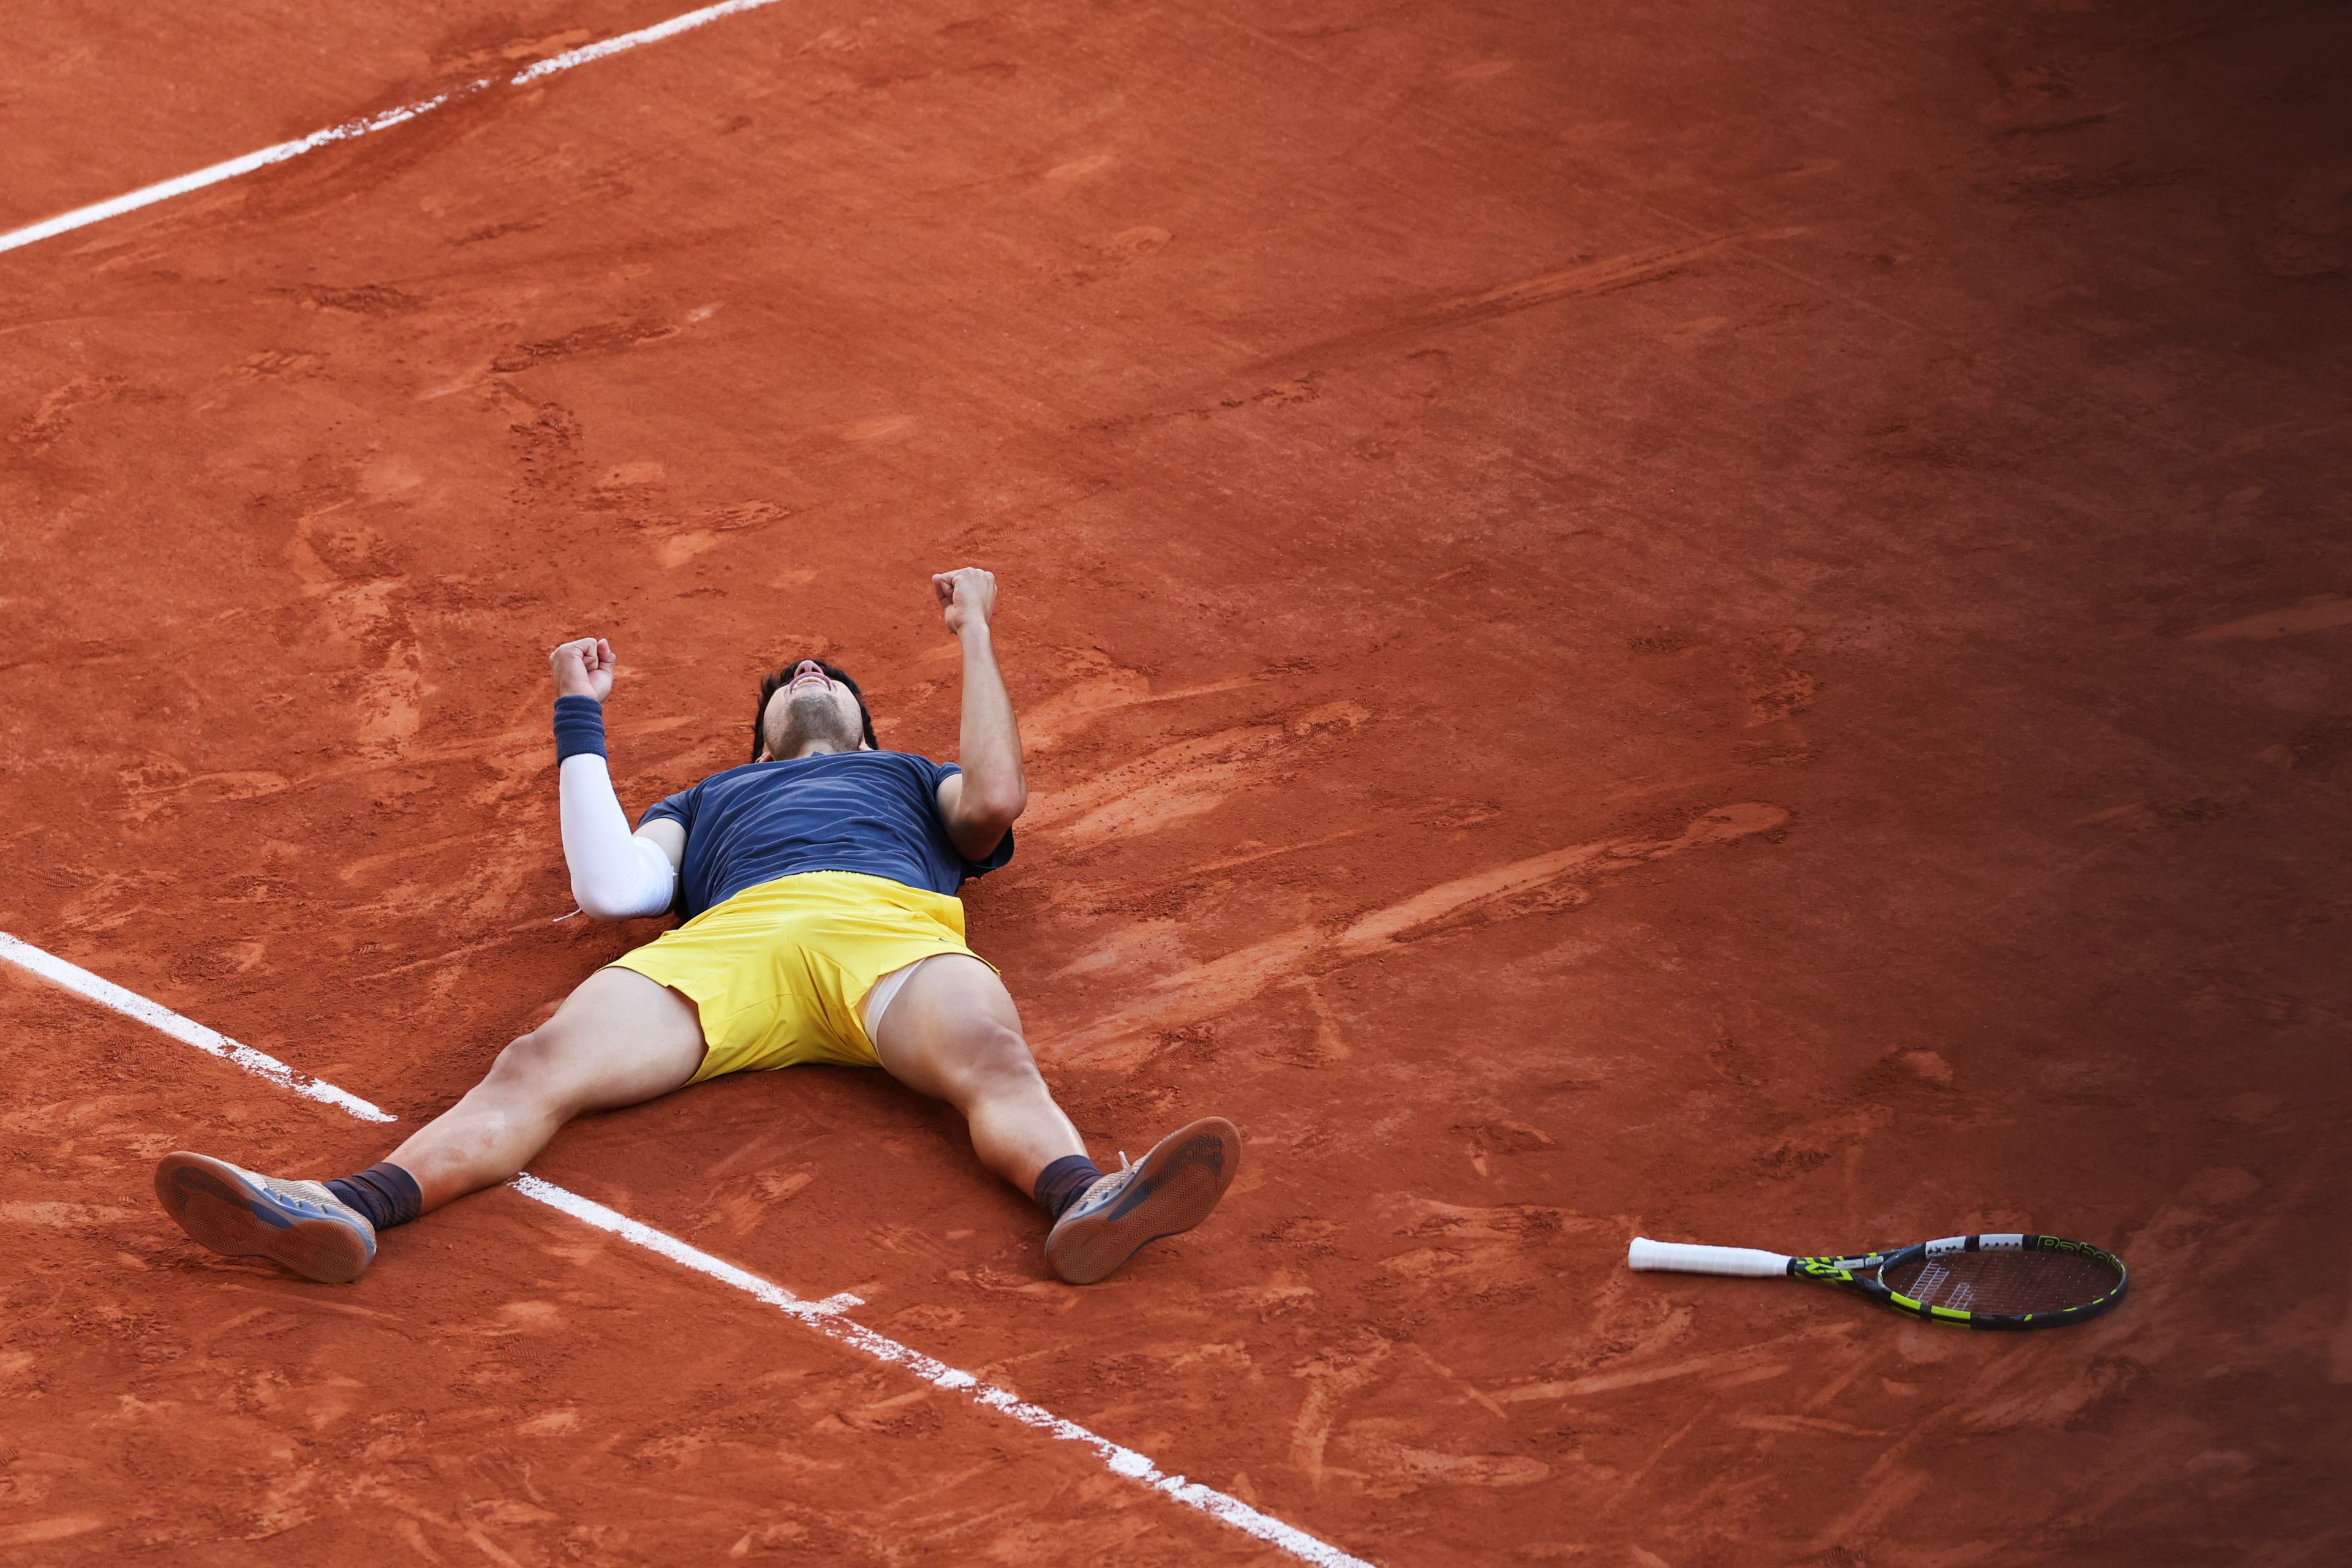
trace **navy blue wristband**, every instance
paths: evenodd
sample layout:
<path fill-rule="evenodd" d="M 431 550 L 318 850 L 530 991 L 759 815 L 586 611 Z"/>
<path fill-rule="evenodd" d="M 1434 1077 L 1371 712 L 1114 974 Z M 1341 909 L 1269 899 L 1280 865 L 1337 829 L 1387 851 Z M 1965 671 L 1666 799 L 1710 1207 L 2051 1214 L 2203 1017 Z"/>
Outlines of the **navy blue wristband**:
<path fill-rule="evenodd" d="M 554 703 L 553 726 L 559 763 L 573 755 L 591 754 L 608 757 L 601 703 L 588 696 L 569 694 L 557 697 Z"/>

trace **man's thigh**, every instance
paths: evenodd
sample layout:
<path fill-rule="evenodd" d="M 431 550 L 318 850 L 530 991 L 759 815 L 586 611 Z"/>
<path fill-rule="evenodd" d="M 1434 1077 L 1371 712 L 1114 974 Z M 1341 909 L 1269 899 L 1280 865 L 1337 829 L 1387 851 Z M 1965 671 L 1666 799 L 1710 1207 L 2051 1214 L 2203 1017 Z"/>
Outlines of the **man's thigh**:
<path fill-rule="evenodd" d="M 874 1045 L 882 1065 L 894 1078 L 922 1093 L 952 1100 L 976 1068 L 1003 1068 L 1004 1055 L 1016 1049 L 1027 1060 L 1017 1008 L 1000 977 L 987 963 L 965 954 L 947 953 L 923 961 L 888 1006 Z"/>
<path fill-rule="evenodd" d="M 530 1036 L 529 1068 L 542 1089 L 578 1110 L 618 1108 L 656 1098 L 688 1083 L 702 1062 L 705 1045 L 698 1009 L 686 996 L 629 969 L 609 967 L 598 970 L 568 995 L 554 1015 Z"/>

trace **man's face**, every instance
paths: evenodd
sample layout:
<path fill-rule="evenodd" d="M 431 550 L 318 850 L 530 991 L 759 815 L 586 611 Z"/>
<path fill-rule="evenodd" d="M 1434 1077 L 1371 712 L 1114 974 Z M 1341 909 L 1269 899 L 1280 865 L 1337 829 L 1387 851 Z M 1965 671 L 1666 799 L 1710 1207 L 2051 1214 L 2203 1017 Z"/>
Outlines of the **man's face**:
<path fill-rule="evenodd" d="M 816 660 L 807 659 L 795 666 L 791 679 L 772 694 L 762 716 L 762 733 L 769 760 L 792 759 L 814 743 L 839 752 L 864 749 L 858 699 L 846 685 L 832 680 Z"/>

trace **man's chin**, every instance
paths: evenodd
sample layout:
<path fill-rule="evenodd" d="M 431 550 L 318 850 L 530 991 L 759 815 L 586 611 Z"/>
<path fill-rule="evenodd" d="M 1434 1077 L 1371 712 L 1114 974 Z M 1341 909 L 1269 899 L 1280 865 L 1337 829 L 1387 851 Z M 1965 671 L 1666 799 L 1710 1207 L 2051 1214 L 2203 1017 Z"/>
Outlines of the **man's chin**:
<path fill-rule="evenodd" d="M 836 728 L 827 727 L 821 729 L 793 729 L 786 732 L 781 745 L 771 748 L 771 755 L 787 759 L 797 758 L 810 745 L 823 745 L 836 752 L 860 750 L 860 737 Z"/>

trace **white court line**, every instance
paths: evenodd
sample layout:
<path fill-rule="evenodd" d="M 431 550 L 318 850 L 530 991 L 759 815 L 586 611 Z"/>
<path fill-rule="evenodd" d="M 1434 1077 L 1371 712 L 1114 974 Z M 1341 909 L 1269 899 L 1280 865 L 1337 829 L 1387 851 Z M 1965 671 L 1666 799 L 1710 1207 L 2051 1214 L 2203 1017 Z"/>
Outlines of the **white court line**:
<path fill-rule="evenodd" d="M 131 1017 L 211 1055 L 218 1057 L 308 1099 L 336 1106 L 361 1121 L 382 1123 L 394 1122 L 398 1118 L 336 1086 L 301 1073 L 260 1051 L 236 1041 L 5 932 L 0 932 L 0 957 L 58 985 Z"/>
<path fill-rule="evenodd" d="M 511 1184 L 526 1195 L 754 1296 L 831 1338 L 887 1363 L 901 1367 L 941 1389 L 963 1394 L 972 1402 L 1058 1440 L 1078 1443 L 1093 1450 L 1111 1472 L 1133 1479 L 1321 1568 L 1372 1568 L 1368 1563 L 1212 1488 L 1162 1471 L 1144 1455 L 1114 1443 L 1084 1427 L 848 1320 L 841 1308 L 863 1303 L 858 1298 L 845 1295 L 812 1303 L 658 1230 L 526 1173 Z"/>
<path fill-rule="evenodd" d="M 1108 1469 L 1232 1526 L 1318 1568 L 1369 1568 L 1374 1566 L 1214 1489 L 1164 1472 L 1147 1457 L 847 1319 L 845 1310 L 864 1302 L 846 1293 L 814 1302 L 625 1215 L 525 1173 L 509 1184 L 521 1194 L 744 1292 L 834 1340 L 1056 1440 L 1076 1443 L 1093 1451 Z M 13 936 L 0 931 L 0 958 L 306 1097 L 335 1106 L 360 1120 L 385 1123 L 397 1119 L 341 1089 L 310 1077 Z"/>
<path fill-rule="evenodd" d="M 507 79 L 486 77 L 417 102 L 347 121 L 105 201 L 84 206 L 0 235 L 0 253 L 106 220 L 294 158 L 331 143 L 351 140 L 398 125 L 460 98 L 498 86 L 519 87 L 614 54 L 667 38 L 723 18 L 776 4 L 778 0 L 726 0 L 663 22 L 551 57 Z"/>

